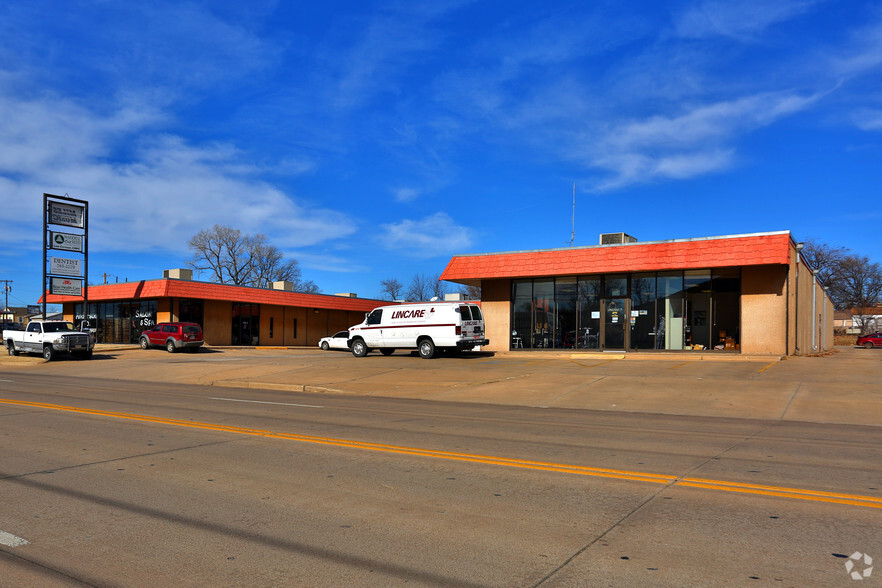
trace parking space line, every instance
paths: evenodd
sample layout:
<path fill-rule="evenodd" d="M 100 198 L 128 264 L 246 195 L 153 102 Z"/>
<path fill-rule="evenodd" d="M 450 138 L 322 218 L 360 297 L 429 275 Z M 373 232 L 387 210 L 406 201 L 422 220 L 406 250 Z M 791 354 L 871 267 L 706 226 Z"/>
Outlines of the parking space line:
<path fill-rule="evenodd" d="M 882 497 L 849 494 L 714 480 L 586 466 L 436 450 L 289 433 L 280 433 L 272 431 L 140 415 L 96 410 L 76 407 L 5 399 L 0 399 L 0 404 L 23 406 L 166 425 L 260 437 L 304 442 L 308 443 L 405 455 L 436 458 L 464 462 L 522 468 L 524 469 L 656 483 L 672 487 L 681 486 L 765 496 L 771 496 L 882 509 Z"/>
<path fill-rule="evenodd" d="M 780 362 L 776 361 L 775 361 L 758 370 L 758 373 L 761 373 L 770 368 Z"/>
<path fill-rule="evenodd" d="M 674 369 L 690 364 L 695 363 L 694 361 L 693 361 L 689 361 L 667 368 L 671 370 Z"/>

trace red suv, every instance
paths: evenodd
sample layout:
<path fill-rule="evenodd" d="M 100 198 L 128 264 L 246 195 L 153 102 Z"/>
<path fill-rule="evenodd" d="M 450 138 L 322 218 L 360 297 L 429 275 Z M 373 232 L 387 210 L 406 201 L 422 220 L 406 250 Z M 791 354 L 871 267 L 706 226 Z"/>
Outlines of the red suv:
<path fill-rule="evenodd" d="M 857 346 L 862 346 L 868 349 L 872 348 L 875 346 L 882 347 L 882 333 L 876 333 L 870 334 L 858 337 L 857 342 Z"/>
<path fill-rule="evenodd" d="M 195 323 L 174 322 L 172 323 L 159 323 L 151 329 L 143 331 L 139 340 L 142 349 L 147 349 L 152 346 L 161 346 L 166 348 L 169 353 L 173 353 L 180 349 L 195 352 L 204 344 L 201 326 Z"/>

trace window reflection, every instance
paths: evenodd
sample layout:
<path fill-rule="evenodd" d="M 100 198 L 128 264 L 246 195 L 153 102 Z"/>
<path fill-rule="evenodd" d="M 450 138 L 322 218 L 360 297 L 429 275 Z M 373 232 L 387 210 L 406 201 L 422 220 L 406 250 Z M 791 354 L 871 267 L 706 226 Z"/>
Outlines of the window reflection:
<path fill-rule="evenodd" d="M 717 270 L 698 270 L 570 277 L 514 280 L 512 286 L 511 349 L 581 349 L 624 348 L 643 350 L 672 350 L 695 349 L 736 350 L 740 347 L 740 271 L 737 267 Z M 615 322 L 608 315 L 613 307 L 616 314 Z"/>

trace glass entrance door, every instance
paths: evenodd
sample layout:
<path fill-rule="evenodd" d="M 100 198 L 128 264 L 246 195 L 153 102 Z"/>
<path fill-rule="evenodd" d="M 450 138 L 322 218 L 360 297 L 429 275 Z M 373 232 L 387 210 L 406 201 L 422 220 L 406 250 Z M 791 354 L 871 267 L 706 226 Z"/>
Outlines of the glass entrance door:
<path fill-rule="evenodd" d="M 626 325 L 628 325 L 628 298 L 611 298 L 604 300 L 604 332 L 603 337 L 604 345 L 604 349 L 608 349 L 625 350 L 625 339 Z"/>

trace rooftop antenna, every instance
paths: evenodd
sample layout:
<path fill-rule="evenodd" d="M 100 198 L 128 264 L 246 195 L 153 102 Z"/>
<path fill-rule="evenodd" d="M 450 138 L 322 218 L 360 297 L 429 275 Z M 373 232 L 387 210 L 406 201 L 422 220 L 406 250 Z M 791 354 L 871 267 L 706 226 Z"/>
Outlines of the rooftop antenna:
<path fill-rule="evenodd" d="M 569 244 L 571 246 L 573 245 L 575 236 L 575 181 L 573 184 L 573 189 L 572 212 L 572 229 L 571 238 Z"/>

